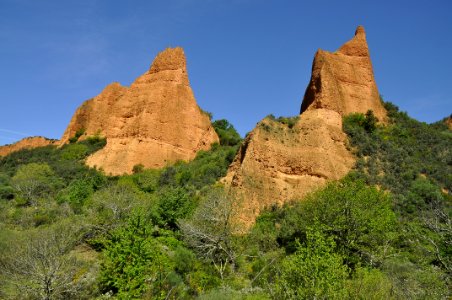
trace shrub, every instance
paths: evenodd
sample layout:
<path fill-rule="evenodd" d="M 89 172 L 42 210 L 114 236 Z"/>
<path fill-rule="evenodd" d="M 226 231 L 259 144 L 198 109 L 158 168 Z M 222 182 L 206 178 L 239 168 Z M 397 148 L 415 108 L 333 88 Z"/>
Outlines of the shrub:
<path fill-rule="evenodd" d="M 82 135 L 84 135 L 86 131 L 84 128 L 80 128 L 82 129 L 77 130 L 74 136 L 69 139 L 69 142 L 72 143 L 76 143 Z"/>
<path fill-rule="evenodd" d="M 241 142 L 241 138 L 237 131 L 235 130 L 234 126 L 224 119 L 220 119 L 222 120 L 217 120 L 212 123 L 213 126 L 220 139 L 220 145 L 233 146 L 237 145 Z"/>
<path fill-rule="evenodd" d="M 161 289 L 167 285 L 167 280 L 172 268 L 168 257 L 165 253 L 162 247 L 152 235 L 152 224 L 146 219 L 142 213 L 139 212 L 132 215 L 125 226 L 120 227 L 114 231 L 108 241 L 104 253 L 104 258 L 101 265 L 100 280 L 101 285 L 104 292 L 110 291 L 117 294 L 118 298 L 139 298 L 146 292 L 150 292 L 155 298 L 159 298 Z"/>
<path fill-rule="evenodd" d="M 19 167 L 15 175 L 12 177 L 11 182 L 12 186 L 18 191 L 23 198 L 27 200 L 29 204 L 35 204 L 39 197 L 49 193 L 53 192 L 60 182 L 59 181 L 51 167 L 45 163 L 30 163 Z"/>
<path fill-rule="evenodd" d="M 285 258 L 280 267 L 280 273 L 275 282 L 276 290 L 276 298 L 281 299 L 341 299 L 346 297 L 345 283 L 348 276 L 348 269 L 343 263 L 342 257 L 334 252 L 335 244 L 332 238 L 326 238 L 321 232 L 314 229 L 308 229 L 306 233 L 306 241 L 301 245 L 297 240 L 295 253 Z"/>

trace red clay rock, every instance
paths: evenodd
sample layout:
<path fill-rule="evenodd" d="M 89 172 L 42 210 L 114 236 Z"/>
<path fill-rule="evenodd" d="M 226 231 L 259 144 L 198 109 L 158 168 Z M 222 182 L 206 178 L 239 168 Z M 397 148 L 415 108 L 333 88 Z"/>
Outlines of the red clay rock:
<path fill-rule="evenodd" d="M 375 80 L 364 28 L 358 25 L 354 37 L 333 53 L 321 50 L 317 51 L 313 62 L 311 79 L 305 93 L 304 99 L 301 106 L 301 113 L 307 110 L 321 108 L 333 110 L 344 116 L 351 113 L 365 113 L 369 110 L 373 110 L 374 114 L 379 120 L 384 122 L 386 119 L 386 112 L 380 100 L 379 94 Z"/>
<path fill-rule="evenodd" d="M 117 175 L 125 173 L 131 173 L 134 165 L 141 164 L 148 168 L 159 168 L 179 160 L 188 160 L 193 159 L 199 150 L 209 150 L 212 143 L 219 141 L 217 134 L 212 126 L 208 115 L 201 110 L 197 104 L 190 86 L 186 68 L 186 59 L 182 48 L 169 48 L 157 55 L 149 71 L 136 79 L 130 87 L 124 87 L 117 83 L 110 84 L 96 97 L 83 103 L 74 115 L 61 140 L 62 145 L 75 135 L 78 130 L 84 129 L 85 132 L 81 139 L 97 134 L 107 138 L 107 144 L 104 148 L 90 156 L 86 162 L 89 166 L 101 168 L 108 174 Z"/>
<path fill-rule="evenodd" d="M 444 120 L 446 121 L 444 121 L 446 125 L 447 125 L 450 130 L 452 130 L 452 115 L 450 116 L 449 117 Z"/>
<path fill-rule="evenodd" d="M 324 109 L 308 110 L 301 115 L 300 119 L 294 127 L 290 128 L 286 125 L 267 118 L 261 121 L 257 126 L 247 137 L 230 167 L 226 176 L 223 180 L 242 201 L 240 220 L 247 227 L 253 224 L 262 209 L 292 201 L 299 201 L 307 194 L 325 185 L 327 181 L 340 179 L 348 173 L 354 164 L 354 158 L 346 146 L 347 140 L 346 136 L 342 131 L 342 119 L 338 112 Z"/>
<path fill-rule="evenodd" d="M 372 69 L 364 28 L 358 26 L 354 38 L 345 44 L 335 53 L 318 50 L 314 59 L 311 80 L 306 91 L 302 105 L 300 119 L 292 128 L 285 124 L 266 118 L 249 134 L 236 157 L 223 181 L 230 188 L 232 193 L 240 197 L 243 208 L 239 219 L 248 229 L 254 222 L 256 217 L 264 208 L 292 201 L 299 201 L 307 194 L 324 186 L 328 181 L 342 179 L 352 168 L 356 160 L 347 146 L 347 136 L 342 130 L 342 117 L 350 113 L 365 113 L 370 109 L 383 122 L 386 118 L 386 112 L 380 101 Z"/>
<path fill-rule="evenodd" d="M 39 136 L 35 136 L 37 137 L 28 137 L 10 145 L 0 146 L 0 156 L 5 156 L 13 152 L 25 149 L 30 149 L 47 146 L 52 145 L 57 145 L 58 141 Z"/>

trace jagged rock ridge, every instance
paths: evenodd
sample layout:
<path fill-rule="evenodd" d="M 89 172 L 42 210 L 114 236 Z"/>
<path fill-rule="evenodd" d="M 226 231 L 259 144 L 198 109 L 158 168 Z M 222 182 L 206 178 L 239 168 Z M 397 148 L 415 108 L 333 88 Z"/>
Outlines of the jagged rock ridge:
<path fill-rule="evenodd" d="M 130 87 L 125 87 L 117 83 L 113 83 L 108 86 L 97 96 L 85 102 L 78 108 L 64 134 L 61 140 L 61 144 L 67 143 L 77 132 L 83 130 L 82 139 L 93 135 L 99 135 L 107 138 L 107 143 L 104 148 L 88 157 L 86 162 L 89 166 L 101 168 L 108 174 L 118 175 L 125 173 L 130 173 L 135 165 L 141 164 L 148 168 L 159 168 L 178 160 L 191 160 L 199 150 L 208 150 L 211 144 L 218 141 L 218 137 L 211 124 L 209 116 L 198 107 L 189 83 L 187 72 L 185 55 L 182 48 L 170 48 L 158 54 L 149 70 L 133 82 Z"/>
<path fill-rule="evenodd" d="M 34 148 L 47 146 L 52 145 L 57 145 L 58 141 L 39 136 L 35 136 L 37 137 L 28 137 L 10 145 L 0 146 L 0 156 L 5 156 L 10 154 L 10 153 L 25 149 L 30 149 Z"/>
<path fill-rule="evenodd" d="M 373 74 L 368 48 L 365 37 L 364 29 L 360 26 L 356 29 L 355 38 L 343 45 L 335 54 L 320 50 L 316 53 L 313 65 L 312 76 L 303 100 L 299 120 L 293 127 L 267 118 L 260 122 L 254 130 L 249 134 L 230 167 L 224 181 L 231 191 L 242 199 L 243 210 L 240 219 L 245 225 L 250 226 L 262 209 L 290 201 L 298 201 L 307 194 L 323 186 L 330 180 L 337 180 L 345 176 L 353 167 L 355 159 L 347 147 L 347 138 L 342 129 L 342 116 L 355 112 L 366 113 L 370 108 L 382 122 L 386 117 L 386 112 L 380 101 Z"/>

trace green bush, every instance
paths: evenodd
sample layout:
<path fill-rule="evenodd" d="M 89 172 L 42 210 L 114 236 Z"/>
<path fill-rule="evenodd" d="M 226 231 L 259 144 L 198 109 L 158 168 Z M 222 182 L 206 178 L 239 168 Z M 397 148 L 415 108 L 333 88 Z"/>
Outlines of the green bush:
<path fill-rule="evenodd" d="M 158 191 L 152 210 L 152 218 L 155 224 L 165 228 L 176 230 L 178 228 L 177 224 L 177 220 L 190 216 L 197 204 L 194 198 L 185 189 L 178 187 L 167 187 Z"/>
<path fill-rule="evenodd" d="M 220 143 L 221 145 L 232 146 L 238 145 L 241 141 L 241 137 L 235 129 L 232 124 L 230 124 L 227 120 L 223 119 L 219 120 L 217 120 L 212 123 L 213 126 L 220 139 Z"/>
<path fill-rule="evenodd" d="M 280 272 L 275 282 L 276 296 L 277 299 L 342 299 L 346 297 L 345 283 L 348 276 L 348 269 L 343 263 L 342 257 L 334 252 L 335 244 L 332 238 L 326 238 L 320 230 L 309 228 L 306 233 L 306 241 L 302 244 L 296 241 L 296 252 L 286 257 L 282 262 L 280 266 Z"/>
<path fill-rule="evenodd" d="M 84 128 L 80 128 L 82 129 L 77 130 L 74 136 L 69 139 L 69 142 L 72 143 L 76 143 L 82 135 L 84 135 L 86 131 Z"/>
<path fill-rule="evenodd" d="M 149 293 L 155 299 L 165 298 L 161 296 L 168 294 L 166 289 L 170 290 L 172 286 L 168 286 L 172 278 L 167 276 L 172 272 L 171 262 L 163 247 L 153 236 L 152 223 L 141 213 L 135 213 L 128 220 L 127 224 L 113 231 L 103 252 L 104 256 L 101 266 L 100 279 L 100 283 L 104 292 L 113 292 L 119 298 L 139 298 L 145 293 Z"/>
<path fill-rule="evenodd" d="M 258 219 L 257 224 L 264 232 L 254 232 L 264 237 L 267 231 L 277 231 L 276 240 L 279 245 L 285 247 L 288 253 L 293 253 L 296 249 L 298 239 L 301 243 L 306 240 L 307 230 L 312 227 L 318 227 L 326 237 L 332 237 L 336 245 L 336 251 L 342 255 L 349 266 L 353 267 L 360 262 L 371 265 L 382 259 L 385 245 L 390 242 L 393 237 L 391 233 L 395 230 L 396 220 L 395 215 L 391 208 L 391 200 L 389 196 L 373 187 L 366 186 L 363 182 L 346 178 L 338 183 L 331 183 L 324 189 L 312 194 L 302 201 L 268 213 L 277 216 L 270 219 L 274 222 L 273 229 L 269 223 L 264 227 L 259 224 L 266 219 Z M 272 245 L 269 240 L 264 243 Z"/>
<path fill-rule="evenodd" d="M 46 194 L 53 193 L 61 183 L 59 179 L 49 165 L 45 163 L 28 163 L 30 164 L 21 165 L 18 169 L 16 173 L 11 179 L 11 184 L 18 193 L 31 204 L 35 205 L 38 199 Z"/>
<path fill-rule="evenodd" d="M 87 145 L 78 143 L 76 144 L 72 144 L 68 145 L 62 149 L 61 154 L 61 158 L 67 160 L 78 160 L 83 158 L 87 156 L 89 149 Z"/>

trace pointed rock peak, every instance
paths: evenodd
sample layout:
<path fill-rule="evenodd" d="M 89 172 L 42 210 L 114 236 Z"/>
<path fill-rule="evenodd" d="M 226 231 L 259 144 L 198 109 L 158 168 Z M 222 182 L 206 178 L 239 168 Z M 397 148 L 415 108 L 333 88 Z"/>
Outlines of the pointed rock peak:
<path fill-rule="evenodd" d="M 364 28 L 358 25 L 354 37 L 347 42 L 334 53 L 326 51 L 320 50 L 316 53 L 313 63 L 311 79 L 305 93 L 300 112 L 302 113 L 308 110 L 323 108 L 335 111 L 343 116 L 353 113 L 361 113 L 365 114 L 368 110 L 372 110 L 379 120 L 385 122 L 386 118 L 386 111 L 381 103 L 379 94 L 375 80 Z"/>
<path fill-rule="evenodd" d="M 158 54 L 154 60 L 148 73 L 156 73 L 161 71 L 172 70 L 178 70 L 180 69 L 184 71 L 186 70 L 186 59 L 183 48 L 179 47 L 174 48 L 168 48 Z"/>
<path fill-rule="evenodd" d="M 61 140 L 61 144 L 68 143 L 82 128 L 84 132 L 80 139 L 95 135 L 99 135 L 107 139 L 106 146 L 86 159 L 86 164 L 92 167 L 96 166 L 103 169 L 107 174 L 120 175 L 124 173 L 131 173 L 135 165 L 141 164 L 148 168 L 160 168 L 179 160 L 192 160 L 198 151 L 210 149 L 210 145 L 219 141 L 217 134 L 211 124 L 209 117 L 200 110 L 189 83 L 184 52 L 182 48 L 168 48 L 157 55 L 150 69 L 144 74 L 140 76 L 128 87 L 124 87 L 117 83 L 113 83 L 108 86 L 98 95 L 82 104 L 76 111 Z"/>
<path fill-rule="evenodd" d="M 369 52 L 367 43 L 365 30 L 363 26 L 358 26 L 355 32 L 355 36 L 349 41 L 347 42 L 342 46 L 341 46 L 337 52 L 345 55 L 354 56 L 369 56 Z"/>
<path fill-rule="evenodd" d="M 364 36 L 365 38 L 365 30 L 363 26 L 359 25 L 355 31 L 355 36 Z"/>

